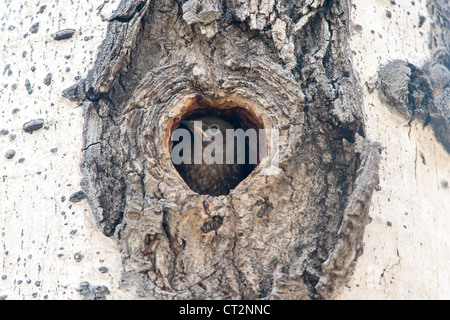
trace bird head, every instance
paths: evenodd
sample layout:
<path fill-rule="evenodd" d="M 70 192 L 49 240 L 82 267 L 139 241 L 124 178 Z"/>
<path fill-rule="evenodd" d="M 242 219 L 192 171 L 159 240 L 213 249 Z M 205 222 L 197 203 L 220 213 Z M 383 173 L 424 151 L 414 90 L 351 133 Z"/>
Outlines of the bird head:
<path fill-rule="evenodd" d="M 226 131 L 229 129 L 234 130 L 234 127 L 228 122 L 224 120 L 217 117 L 211 116 L 202 117 L 192 120 L 182 121 L 181 124 L 189 130 L 192 134 L 197 133 L 202 135 L 204 141 L 211 141 L 211 138 L 220 133 L 225 139 Z"/>

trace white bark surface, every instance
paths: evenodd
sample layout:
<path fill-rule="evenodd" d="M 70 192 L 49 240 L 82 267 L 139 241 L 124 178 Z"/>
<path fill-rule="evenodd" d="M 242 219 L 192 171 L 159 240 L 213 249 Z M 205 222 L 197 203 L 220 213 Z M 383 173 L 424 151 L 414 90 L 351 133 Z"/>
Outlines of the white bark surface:
<path fill-rule="evenodd" d="M 0 137 L 0 297 L 8 299 L 82 299 L 77 289 L 84 280 L 94 286 L 107 286 L 110 292 L 108 299 L 134 298 L 134 293 L 120 288 L 122 264 L 116 246 L 91 223 L 88 204 L 84 201 L 77 203 L 68 202 L 70 195 L 80 190 L 81 173 L 79 167 L 81 159 L 83 120 L 81 110 L 76 104 L 61 97 L 61 91 L 74 83 L 77 76 L 84 77 L 93 64 L 97 50 L 106 31 L 107 22 L 102 21 L 102 15 L 107 17 L 118 3 L 112 0 L 102 7 L 104 0 L 49 1 L 41 0 L 1 1 L 0 22 L 0 105 L 0 128 L 9 131 Z M 450 156 L 436 140 L 432 131 L 417 122 L 408 127 L 405 120 L 394 115 L 379 101 L 376 93 L 369 94 L 364 82 L 374 82 L 379 66 L 393 59 L 403 59 L 421 67 L 432 54 L 428 46 L 431 20 L 424 0 L 416 0 L 413 6 L 410 1 L 398 1 L 394 7 L 389 0 L 359 0 L 353 2 L 352 15 L 354 25 L 352 38 L 353 62 L 363 90 L 367 129 L 370 139 L 384 145 L 380 176 L 380 190 L 374 193 L 370 214 L 373 221 L 366 229 L 364 254 L 359 258 L 354 276 L 345 290 L 340 294 L 339 299 L 450 299 L 449 233 L 450 227 Z M 23 132 L 23 124 L 38 117 L 46 120 L 43 128 L 31 134 Z M 75 35 L 69 40 L 54 41 L 50 34 L 65 28 L 77 29 Z M 9 150 L 17 151 L 13 159 L 6 159 L 4 155 Z M 44 78 L 52 72 L 52 85 L 44 85 Z M 30 27 L 39 21 L 38 33 L 30 33 Z M 27 78 L 33 91 L 30 95 L 25 85 Z M 419 28 L 419 15 L 428 18 Z M 11 141 L 12 133 L 17 137 Z M 385 13 L 391 11 L 391 18 Z"/>
<path fill-rule="evenodd" d="M 121 298 L 123 293 L 116 290 L 121 268 L 120 259 L 116 249 L 110 240 L 98 231 L 89 219 L 87 202 L 69 203 L 69 196 L 80 189 L 81 174 L 79 168 L 82 144 L 82 119 L 81 108 L 61 97 L 61 91 L 75 82 L 74 78 L 78 75 L 84 76 L 95 60 L 97 47 L 101 44 L 107 23 L 102 21 L 96 10 L 104 1 L 35 1 L 2 1 L 0 18 L 1 22 L 0 37 L 2 45 L 0 56 L 2 68 L 9 63 L 12 73 L 1 74 L 0 99 L 1 103 L 0 128 L 9 130 L 9 135 L 0 135 L 0 195 L 0 262 L 1 266 L 0 295 L 12 299 L 81 299 L 77 289 L 81 281 L 87 281 L 93 285 L 106 285 L 111 292 L 111 298 Z M 24 123 L 37 118 L 45 119 L 44 127 L 30 135 L 21 129 Z M 71 39 L 57 42 L 51 38 L 51 34 L 66 27 L 78 30 Z M 8 149 L 16 150 L 16 156 L 9 161 L 3 156 Z M 48 87 L 42 82 L 48 73 L 52 73 L 52 84 Z M 32 35 L 28 28 L 39 21 L 39 31 Z M 29 95 L 25 86 L 28 78 L 33 88 L 33 93 Z M 85 257 L 77 263 L 74 256 L 79 253 Z M 98 269 L 105 265 L 109 270 L 102 274 Z M 43 5 L 47 6 L 42 14 L 36 14 Z M 12 142 L 9 138 L 10 133 L 18 137 Z M 109 8 L 105 7 L 102 13 L 106 14 Z M 94 36 L 91 40 L 85 41 L 89 36 Z M 20 111 L 12 114 L 17 107 Z M 12 90 L 15 83 L 17 88 Z"/>
<path fill-rule="evenodd" d="M 382 144 L 385 149 L 381 158 L 380 183 L 381 190 L 373 194 L 370 215 L 373 220 L 366 229 L 364 253 L 358 262 L 354 277 L 339 298 L 346 299 L 450 299 L 450 266 L 448 262 L 450 257 L 449 237 L 450 223 L 450 190 L 444 181 L 450 181 L 450 156 L 436 140 L 431 128 L 423 128 L 422 124 L 414 122 L 411 127 L 407 126 L 407 121 L 394 115 L 380 102 L 376 93 L 370 94 L 364 83 L 374 81 L 379 66 L 395 59 L 403 59 L 421 67 L 431 55 L 429 47 L 430 18 L 425 1 L 416 1 L 413 7 L 410 2 L 397 1 L 398 5 L 394 6 L 388 1 L 367 0 L 354 2 L 352 18 L 354 24 L 362 26 L 361 32 L 355 30 L 352 36 L 353 61 L 363 90 L 367 129 L 369 138 Z M 427 18 L 422 27 L 418 27 L 420 14 Z M 392 12 L 392 18 L 386 17 L 386 9 Z"/>

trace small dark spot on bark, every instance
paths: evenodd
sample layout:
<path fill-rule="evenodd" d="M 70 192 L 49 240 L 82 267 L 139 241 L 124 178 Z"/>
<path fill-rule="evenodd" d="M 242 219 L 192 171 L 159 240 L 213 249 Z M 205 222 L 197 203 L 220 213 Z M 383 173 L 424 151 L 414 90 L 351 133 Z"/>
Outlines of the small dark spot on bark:
<path fill-rule="evenodd" d="M 445 189 L 449 189 L 449 182 L 446 180 L 442 180 L 441 183 L 443 188 Z"/>
<path fill-rule="evenodd" d="M 85 257 L 79 252 L 74 255 L 74 260 L 77 262 L 83 261 L 81 260 Z"/>
<path fill-rule="evenodd" d="M 50 36 L 55 40 L 58 41 L 69 39 L 73 36 L 76 30 L 74 29 L 62 29 L 64 30 L 60 30 Z"/>
<path fill-rule="evenodd" d="M 34 120 L 33 120 L 24 124 L 23 126 L 23 130 L 26 132 L 31 134 L 32 133 L 40 129 L 44 126 L 44 119 L 36 119 Z"/>
<path fill-rule="evenodd" d="M 420 153 L 420 157 L 422 161 L 423 164 L 426 165 L 426 162 L 424 154 L 421 152 Z"/>
<path fill-rule="evenodd" d="M 30 29 L 30 32 L 33 34 L 37 33 L 39 29 L 39 22 L 38 22 L 34 24 L 33 24 Z"/>
<path fill-rule="evenodd" d="M 44 78 L 43 82 L 46 86 L 50 86 L 50 85 L 52 81 L 52 73 L 48 73 L 46 77 Z"/>
<path fill-rule="evenodd" d="M 109 289 L 105 286 L 96 286 L 92 287 L 87 281 L 80 283 L 80 285 L 77 291 L 80 295 L 84 296 L 84 300 L 106 300 L 106 295 L 109 295 L 110 293 Z"/>
<path fill-rule="evenodd" d="M 9 150 L 5 153 L 5 157 L 8 159 L 10 159 L 14 158 L 15 154 L 16 156 L 16 151 L 14 150 Z"/>
<path fill-rule="evenodd" d="M 77 191 L 79 192 L 76 192 L 70 196 L 69 201 L 75 203 L 81 202 L 83 200 L 87 198 L 86 194 L 82 191 Z"/>
<path fill-rule="evenodd" d="M 28 93 L 30 96 L 33 92 L 33 91 L 30 80 L 28 79 L 26 79 L 25 82 L 25 86 Z"/>
<path fill-rule="evenodd" d="M 426 21 L 426 17 L 421 15 L 419 17 L 419 23 L 418 27 L 421 28 L 425 22 Z"/>
<path fill-rule="evenodd" d="M 223 217 L 217 216 L 215 216 L 210 219 L 207 220 L 203 225 L 201 229 L 202 232 L 204 233 L 208 233 L 212 231 L 215 231 L 219 229 L 223 223 Z"/>
<path fill-rule="evenodd" d="M 267 200 L 269 199 L 265 199 L 264 204 L 263 204 L 261 209 L 258 211 L 257 216 L 259 218 L 267 217 L 273 209 L 273 205 Z"/>
<path fill-rule="evenodd" d="M 100 273 L 107 273 L 109 270 L 107 267 L 103 266 L 98 269 Z"/>
<path fill-rule="evenodd" d="M 9 134 L 9 130 L 5 129 L 1 129 L 0 131 L 0 135 L 8 135 Z"/>
<path fill-rule="evenodd" d="M 6 64 L 4 68 L 3 76 L 4 75 L 6 74 L 9 69 L 10 71 L 10 67 L 11 65 L 10 64 Z"/>
<path fill-rule="evenodd" d="M 44 6 L 41 6 L 38 12 L 36 13 L 41 14 L 45 11 L 45 10 L 47 6 L 46 5 L 42 5 Z"/>
<path fill-rule="evenodd" d="M 84 96 L 83 88 L 83 84 L 82 83 L 78 83 L 78 84 L 73 85 L 70 87 L 64 90 L 63 89 L 62 96 L 65 98 L 73 102 L 81 100 Z"/>

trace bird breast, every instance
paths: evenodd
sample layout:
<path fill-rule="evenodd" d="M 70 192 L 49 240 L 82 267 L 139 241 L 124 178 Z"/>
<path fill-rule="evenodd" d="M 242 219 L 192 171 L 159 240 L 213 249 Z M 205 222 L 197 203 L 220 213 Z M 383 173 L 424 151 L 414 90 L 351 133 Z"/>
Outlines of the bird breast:
<path fill-rule="evenodd" d="M 214 196 L 225 195 L 229 193 L 231 189 L 235 188 L 241 180 L 242 176 L 242 165 L 234 164 L 197 164 L 199 165 L 191 164 L 186 164 L 182 173 L 182 177 L 193 191 L 202 194 L 208 194 Z"/>

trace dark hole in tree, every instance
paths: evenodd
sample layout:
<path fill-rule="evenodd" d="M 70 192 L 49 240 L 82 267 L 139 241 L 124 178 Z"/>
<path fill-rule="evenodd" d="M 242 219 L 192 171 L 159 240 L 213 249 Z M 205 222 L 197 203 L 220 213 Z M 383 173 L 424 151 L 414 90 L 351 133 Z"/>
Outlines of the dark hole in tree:
<path fill-rule="evenodd" d="M 173 163 L 175 168 L 191 190 L 200 194 L 207 194 L 213 196 L 227 195 L 244 180 L 249 176 L 267 154 L 267 149 L 266 136 L 262 122 L 252 111 L 246 108 L 229 101 L 221 103 L 217 103 L 204 99 L 200 97 L 196 97 L 188 102 L 181 115 L 174 119 L 171 126 L 170 138 L 176 129 L 185 129 L 189 131 L 192 144 L 193 145 L 191 150 L 192 160 L 191 164 L 177 164 Z M 237 164 L 237 158 L 240 154 L 238 150 L 235 150 L 235 160 L 233 164 L 224 163 L 222 164 L 206 164 L 203 160 L 201 164 L 195 164 L 193 159 L 194 149 L 194 140 L 193 129 L 188 127 L 188 123 L 193 123 L 193 121 L 202 121 L 204 126 L 207 122 L 209 127 L 203 127 L 204 131 L 208 128 L 216 129 L 216 124 L 214 119 L 219 119 L 226 122 L 235 130 L 242 129 L 244 133 L 254 132 L 256 136 L 257 141 L 251 141 L 248 135 L 245 136 L 245 164 Z M 172 142 L 171 138 L 169 143 L 171 153 L 178 144 L 183 142 L 183 140 Z M 223 132 L 224 143 L 229 143 L 226 136 L 226 132 Z M 203 148 L 215 140 L 212 140 L 201 147 Z M 234 138 L 233 143 L 237 144 L 239 140 Z M 178 155 L 184 156 L 183 149 Z M 219 123 L 219 128 L 222 128 Z"/>

